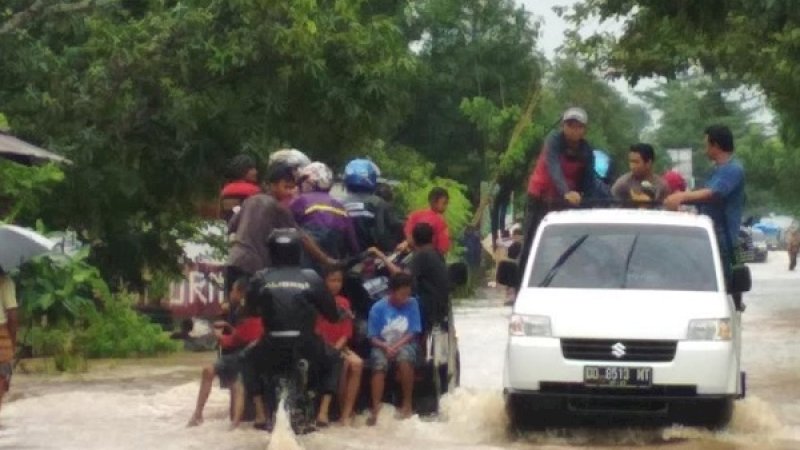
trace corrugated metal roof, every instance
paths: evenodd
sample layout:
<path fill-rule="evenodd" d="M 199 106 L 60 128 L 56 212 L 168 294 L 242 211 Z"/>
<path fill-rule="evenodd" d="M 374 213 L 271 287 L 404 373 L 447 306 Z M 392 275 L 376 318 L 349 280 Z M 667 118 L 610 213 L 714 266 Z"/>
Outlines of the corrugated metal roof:
<path fill-rule="evenodd" d="M 48 161 L 71 164 L 71 160 L 59 155 L 35 146 L 7 134 L 0 133 L 0 155 L 20 162 L 25 162 L 32 163 Z"/>

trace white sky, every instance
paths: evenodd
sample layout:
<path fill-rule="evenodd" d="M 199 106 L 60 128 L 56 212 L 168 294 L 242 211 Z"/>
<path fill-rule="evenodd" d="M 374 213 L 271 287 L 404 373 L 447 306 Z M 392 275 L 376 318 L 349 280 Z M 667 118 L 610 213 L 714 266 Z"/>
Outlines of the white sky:
<path fill-rule="evenodd" d="M 517 0 L 528 11 L 539 18 L 543 18 L 543 23 L 541 27 L 541 35 L 539 41 L 539 46 L 548 58 L 552 58 L 555 54 L 556 50 L 564 41 L 564 33 L 568 28 L 568 24 L 553 11 L 553 7 L 558 6 L 570 6 L 578 2 L 576 0 Z"/>

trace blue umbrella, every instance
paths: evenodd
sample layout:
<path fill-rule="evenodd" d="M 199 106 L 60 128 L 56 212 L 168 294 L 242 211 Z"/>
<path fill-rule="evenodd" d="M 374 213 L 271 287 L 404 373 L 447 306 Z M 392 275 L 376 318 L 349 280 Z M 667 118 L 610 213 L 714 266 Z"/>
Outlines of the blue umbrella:
<path fill-rule="evenodd" d="M 55 245 L 53 241 L 32 230 L 12 225 L 2 225 L 0 228 L 0 269 L 7 273 L 13 271 L 21 265 L 34 257 L 51 251 Z"/>

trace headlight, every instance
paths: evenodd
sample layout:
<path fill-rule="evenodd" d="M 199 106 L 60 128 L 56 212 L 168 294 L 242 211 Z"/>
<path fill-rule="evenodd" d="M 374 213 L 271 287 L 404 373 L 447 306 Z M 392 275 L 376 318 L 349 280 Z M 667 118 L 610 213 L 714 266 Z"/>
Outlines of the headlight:
<path fill-rule="evenodd" d="M 699 319 L 690 321 L 689 326 L 687 339 L 701 341 L 724 341 L 731 340 L 732 336 L 732 332 L 730 324 L 730 319 Z"/>
<path fill-rule="evenodd" d="M 551 336 L 551 329 L 550 318 L 546 316 L 513 314 L 511 317 L 509 327 L 509 334 L 512 336 L 537 336 L 544 337 Z"/>

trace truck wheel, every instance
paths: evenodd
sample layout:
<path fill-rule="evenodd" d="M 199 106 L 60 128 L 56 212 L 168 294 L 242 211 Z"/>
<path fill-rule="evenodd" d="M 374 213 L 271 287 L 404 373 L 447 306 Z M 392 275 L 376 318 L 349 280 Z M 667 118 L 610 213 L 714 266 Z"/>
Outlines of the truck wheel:
<path fill-rule="evenodd" d="M 706 411 L 706 423 L 703 425 L 712 430 L 720 430 L 726 428 L 730 422 L 732 418 L 734 407 L 734 399 L 724 399 L 722 400 L 716 400 L 705 405 L 703 409 Z"/>
<path fill-rule="evenodd" d="M 726 428 L 732 417 L 734 405 L 734 400 L 730 398 L 723 399 L 705 400 L 683 404 L 671 408 L 671 418 L 674 422 L 685 425 L 705 427 L 711 430 L 720 430 Z"/>
<path fill-rule="evenodd" d="M 525 431 L 544 429 L 547 424 L 542 415 L 543 411 L 537 407 L 534 400 L 523 396 L 512 394 L 507 394 L 505 405 L 507 415 L 509 420 L 509 432 L 514 433 Z"/>

